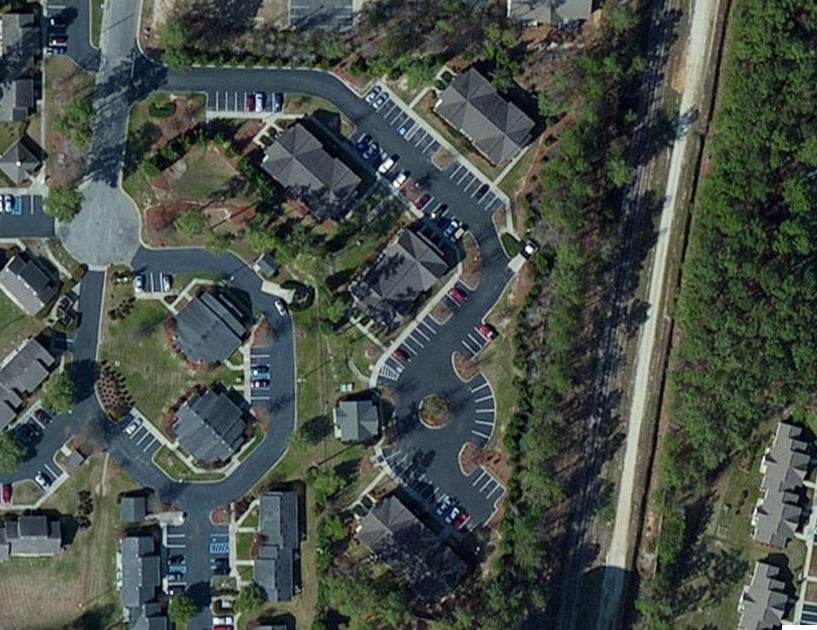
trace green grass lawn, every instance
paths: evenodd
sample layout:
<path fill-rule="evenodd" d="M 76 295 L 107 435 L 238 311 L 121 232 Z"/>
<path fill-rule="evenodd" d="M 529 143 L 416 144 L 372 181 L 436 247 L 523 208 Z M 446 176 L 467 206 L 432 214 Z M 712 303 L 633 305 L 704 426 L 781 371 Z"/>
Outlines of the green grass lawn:
<path fill-rule="evenodd" d="M 237 535 L 236 546 L 236 552 L 238 560 L 251 560 L 251 553 L 255 535 L 251 533 L 242 533 Z"/>
<path fill-rule="evenodd" d="M 536 156 L 538 147 L 538 141 L 524 150 L 524 154 L 499 184 L 500 189 L 507 194 L 509 198 L 513 199 L 523 182 L 523 178 L 532 164 Z"/>
<path fill-rule="evenodd" d="M 175 197 L 200 202 L 206 202 L 221 198 L 226 198 L 236 203 L 252 203 L 255 199 L 255 195 L 244 188 L 237 190 L 238 194 L 225 194 L 230 188 L 229 183 L 235 178 L 240 176 L 230 160 L 226 158 L 222 152 L 216 150 L 212 147 L 193 147 L 183 159 L 186 167 L 183 175 L 174 182 L 173 191 Z"/>
<path fill-rule="evenodd" d="M 98 48 L 99 44 L 101 29 L 103 6 L 103 0 L 89 0 L 91 8 L 91 33 L 90 35 L 92 44 Z"/>
<path fill-rule="evenodd" d="M 244 517 L 240 524 L 241 527 L 257 527 L 259 523 L 259 517 L 258 508 L 256 507 L 244 516 Z"/>
<path fill-rule="evenodd" d="M 224 478 L 224 474 L 219 472 L 203 472 L 203 473 L 192 471 L 176 454 L 163 445 L 153 456 L 154 463 L 164 471 L 172 479 L 177 479 L 193 481 L 217 481 Z"/>
<path fill-rule="evenodd" d="M 138 409 L 160 428 L 168 409 L 187 390 L 197 384 L 208 384 L 218 381 L 232 382 L 231 375 L 226 368 L 220 367 L 208 372 L 193 372 L 186 369 L 180 358 L 173 353 L 165 340 L 164 325 L 171 313 L 157 300 L 137 300 L 131 314 L 126 319 L 113 321 L 106 314 L 118 298 L 131 290 L 128 284 L 112 288 L 110 281 L 107 285 L 105 317 L 102 327 L 100 358 L 111 363 L 125 376 L 128 389 Z"/>
<path fill-rule="evenodd" d="M 43 322 L 36 317 L 28 316 L 6 297 L 4 293 L 0 292 L 0 356 L 5 356 L 26 338 L 36 334 L 43 328 Z"/>
<path fill-rule="evenodd" d="M 17 505 L 31 505 L 41 498 L 43 494 L 42 490 L 32 479 L 25 479 L 14 484 L 13 491 L 13 503 Z"/>
<path fill-rule="evenodd" d="M 26 121 L 2 121 L 0 124 L 0 154 L 2 154 L 18 140 L 25 135 L 26 125 Z"/>

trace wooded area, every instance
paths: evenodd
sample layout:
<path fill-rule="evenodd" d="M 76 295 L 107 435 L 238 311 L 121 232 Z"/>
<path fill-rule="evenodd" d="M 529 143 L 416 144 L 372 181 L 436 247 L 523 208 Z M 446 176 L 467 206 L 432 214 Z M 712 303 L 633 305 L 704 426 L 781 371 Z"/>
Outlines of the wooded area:
<path fill-rule="evenodd" d="M 673 351 L 671 369 L 671 426 L 660 461 L 660 500 L 663 516 L 656 577 L 642 595 L 638 606 L 650 627 L 663 627 L 695 603 L 686 602 L 676 579 L 685 568 L 686 547 L 693 544 L 699 525 L 690 513 L 711 489 L 718 474 L 750 443 L 759 424 L 791 404 L 803 404 L 812 397 L 817 379 L 817 273 L 815 269 L 815 191 L 813 177 L 817 163 L 817 105 L 812 94 L 817 76 L 814 53 L 817 42 L 817 9 L 812 1 L 800 0 L 742 0 L 733 6 L 723 75 L 722 101 L 715 119 L 709 172 L 701 184 L 699 200 L 695 208 L 677 313 L 680 342 Z"/>

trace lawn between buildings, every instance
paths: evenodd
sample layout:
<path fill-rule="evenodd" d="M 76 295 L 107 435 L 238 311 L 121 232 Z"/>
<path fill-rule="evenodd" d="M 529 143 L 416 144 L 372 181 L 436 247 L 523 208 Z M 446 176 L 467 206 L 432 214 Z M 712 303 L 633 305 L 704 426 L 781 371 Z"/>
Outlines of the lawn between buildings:
<path fill-rule="evenodd" d="M 90 528 L 73 533 L 69 527 L 63 530 L 64 541 L 69 543 L 56 558 L 13 558 L 0 565 L 0 602 L 18 602 L 3 607 L 2 628 L 59 628 L 81 618 L 83 627 L 112 627 L 121 620 L 121 605 L 114 584 L 119 517 L 117 494 L 137 488 L 138 484 L 112 460 L 108 461 L 104 486 L 101 486 L 104 456 L 95 454 L 70 477 L 44 505 L 43 509 L 58 510 L 61 514 L 72 515 L 78 506 L 78 490 L 89 490 L 92 494 L 94 504 Z"/>
<path fill-rule="evenodd" d="M 207 372 L 198 372 L 187 369 L 182 360 L 170 348 L 166 340 L 164 326 L 171 313 L 159 300 L 137 299 L 131 313 L 123 319 L 111 320 L 110 311 L 133 294 L 131 282 L 115 285 L 109 273 L 106 283 L 100 351 L 100 360 L 105 360 L 118 370 L 125 378 L 128 390 L 137 408 L 154 424 L 161 429 L 170 406 L 176 402 L 182 394 L 196 385 L 208 385 L 218 381 L 228 385 L 234 382 L 236 373 L 224 367 L 219 367 Z"/>

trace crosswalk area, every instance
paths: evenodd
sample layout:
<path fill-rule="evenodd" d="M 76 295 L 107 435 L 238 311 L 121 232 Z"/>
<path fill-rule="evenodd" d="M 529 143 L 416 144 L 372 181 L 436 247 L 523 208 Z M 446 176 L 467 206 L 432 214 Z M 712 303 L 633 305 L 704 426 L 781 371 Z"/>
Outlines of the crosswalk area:
<path fill-rule="evenodd" d="M 418 356 L 425 346 L 432 342 L 433 337 L 439 333 L 440 325 L 433 321 L 427 316 L 418 322 L 393 353 L 382 365 L 378 375 L 378 383 L 386 386 L 400 378 L 406 366 L 414 357 Z"/>

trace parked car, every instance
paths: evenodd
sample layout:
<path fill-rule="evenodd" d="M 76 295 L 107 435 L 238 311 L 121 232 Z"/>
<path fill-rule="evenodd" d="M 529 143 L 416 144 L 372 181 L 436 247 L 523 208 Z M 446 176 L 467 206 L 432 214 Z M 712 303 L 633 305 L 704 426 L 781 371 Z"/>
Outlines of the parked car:
<path fill-rule="evenodd" d="M 48 53 L 56 56 L 61 56 L 67 53 L 67 46 L 50 46 L 46 49 Z"/>
<path fill-rule="evenodd" d="M 44 410 L 40 408 L 34 411 L 34 416 L 37 421 L 43 426 L 48 425 L 51 421 L 51 416 Z"/>
<path fill-rule="evenodd" d="M 13 488 L 10 483 L 2 484 L 2 491 L 0 495 L 0 500 L 2 500 L 2 504 L 7 505 L 11 503 Z"/>
<path fill-rule="evenodd" d="M 378 96 L 372 104 L 372 106 L 375 110 L 379 110 L 387 101 L 389 99 L 389 95 L 384 92 Z"/>
<path fill-rule="evenodd" d="M 446 524 L 452 525 L 455 520 L 461 512 L 458 506 L 454 506 L 446 517 L 445 520 Z"/>
<path fill-rule="evenodd" d="M 402 124 L 398 130 L 398 134 L 402 137 L 405 137 L 408 133 L 414 126 L 415 124 L 413 120 L 409 119 Z"/>
<path fill-rule="evenodd" d="M 421 210 L 430 202 L 431 198 L 431 194 L 426 192 L 415 200 L 414 204 L 417 209 Z"/>
<path fill-rule="evenodd" d="M 48 44 L 50 46 L 63 46 L 67 45 L 68 38 L 64 35 L 52 35 L 49 37 Z"/>
<path fill-rule="evenodd" d="M 497 335 L 495 330 L 492 326 L 483 323 L 477 327 L 478 333 L 487 341 L 493 340 Z"/>
<path fill-rule="evenodd" d="M 258 389 L 264 389 L 269 388 L 271 382 L 269 378 L 257 378 L 251 380 L 251 389 L 255 390 Z"/>
<path fill-rule="evenodd" d="M 284 95 L 281 93 L 272 93 L 272 113 L 280 113 L 283 111 L 284 99 Z"/>
<path fill-rule="evenodd" d="M 133 282 L 134 284 L 134 289 L 136 293 L 140 293 L 144 291 L 144 287 L 145 279 L 143 275 L 139 274 L 134 276 Z"/>
<path fill-rule="evenodd" d="M 449 510 L 452 504 L 451 498 L 445 493 L 438 503 L 436 512 L 438 516 L 442 517 Z"/>
<path fill-rule="evenodd" d="M 475 198 L 479 200 L 480 199 L 485 196 L 489 189 L 490 188 L 488 184 L 486 183 L 481 186 L 478 190 L 475 195 Z"/>
<path fill-rule="evenodd" d="M 176 555 L 170 556 L 169 561 L 170 564 L 186 564 L 186 560 L 184 556 L 185 555 L 178 554 Z"/>
<path fill-rule="evenodd" d="M 370 134 L 363 134 L 358 140 L 355 145 L 356 149 L 361 153 L 365 152 L 371 142 L 372 138 Z"/>
<path fill-rule="evenodd" d="M 531 240 L 526 240 L 521 249 L 522 256 L 528 259 L 530 258 L 538 251 L 539 247 L 537 243 Z"/>
<path fill-rule="evenodd" d="M 169 293 L 172 289 L 172 276 L 169 274 L 162 274 L 161 277 L 162 292 Z"/>
<path fill-rule="evenodd" d="M 53 28 L 64 28 L 66 25 L 61 15 L 57 15 L 53 16 L 50 16 L 48 22 L 49 26 Z"/>
<path fill-rule="evenodd" d="M 379 146 L 376 142 L 372 142 L 366 149 L 363 154 L 364 160 L 371 160 L 374 156 L 378 154 L 379 150 Z"/>
<path fill-rule="evenodd" d="M 5 196 L 6 211 L 18 216 L 22 213 L 22 208 L 17 197 L 9 194 Z"/>
<path fill-rule="evenodd" d="M 380 165 L 377 170 L 378 174 L 384 175 L 388 173 L 395 165 L 399 157 L 395 155 L 386 158 Z"/>
<path fill-rule="evenodd" d="M 250 112 L 255 111 L 255 98 L 253 94 L 245 94 L 245 111 Z"/>
<path fill-rule="evenodd" d="M 132 436 L 138 429 L 141 425 L 141 420 L 137 418 L 131 421 L 125 428 L 124 433 L 128 436 Z"/>
<path fill-rule="evenodd" d="M 264 377 L 270 375 L 270 369 L 268 365 L 256 365 L 251 367 L 251 377 Z"/>
<path fill-rule="evenodd" d="M 15 207 L 15 198 L 9 194 L 5 194 L 2 198 L 3 211 L 7 213 L 14 213 Z"/>
<path fill-rule="evenodd" d="M 462 305 L 467 300 L 465 293 L 456 287 L 452 287 L 447 293 L 448 297 L 458 305 Z"/>
<path fill-rule="evenodd" d="M 395 189 L 399 189 L 404 185 L 407 180 L 409 175 L 407 171 L 404 171 L 397 174 L 392 182 L 392 187 Z"/>
<path fill-rule="evenodd" d="M 255 104 L 255 113 L 259 113 L 263 112 L 264 106 L 264 100 L 265 100 L 263 92 L 256 92 L 254 96 Z"/>
<path fill-rule="evenodd" d="M 463 525 L 465 524 L 469 517 L 468 513 L 464 509 L 454 518 L 453 524 L 454 528 L 458 530 L 462 529 Z"/>
<path fill-rule="evenodd" d="M 275 300 L 275 308 L 279 315 L 283 317 L 287 315 L 287 308 L 286 304 L 283 299 L 279 298 Z"/>
<path fill-rule="evenodd" d="M 223 617 L 213 617 L 213 624 L 216 625 L 222 624 L 223 625 L 233 625 L 234 621 L 232 616 L 225 616 Z"/>
<path fill-rule="evenodd" d="M 371 105 L 382 91 L 382 87 L 376 85 L 365 95 L 365 102 Z"/>
<path fill-rule="evenodd" d="M 438 205 L 431 211 L 430 216 L 432 219 L 436 219 L 444 215 L 448 208 L 447 204 L 442 203 Z"/>
<path fill-rule="evenodd" d="M 394 350 L 393 355 L 394 358 L 401 363 L 405 363 L 409 360 L 406 354 L 402 349 L 398 348 Z"/>
<path fill-rule="evenodd" d="M 41 471 L 39 471 L 35 476 L 34 480 L 43 490 L 47 490 L 52 484 L 52 480 L 48 474 Z"/>
<path fill-rule="evenodd" d="M 452 219 L 448 225 L 445 229 L 443 233 L 444 237 L 449 239 L 454 240 L 454 235 L 457 230 L 461 227 L 461 223 L 456 219 Z"/>

